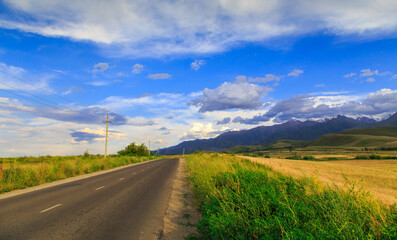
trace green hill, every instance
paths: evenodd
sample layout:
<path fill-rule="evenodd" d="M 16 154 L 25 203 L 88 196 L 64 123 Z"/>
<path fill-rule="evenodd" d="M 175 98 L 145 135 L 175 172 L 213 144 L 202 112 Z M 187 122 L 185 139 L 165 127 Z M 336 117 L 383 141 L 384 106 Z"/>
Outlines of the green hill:
<path fill-rule="evenodd" d="M 246 153 L 260 151 L 264 151 L 280 149 L 286 149 L 291 148 L 304 147 L 308 145 L 308 141 L 298 140 L 281 140 L 273 142 L 267 145 L 241 146 L 236 146 L 229 149 L 223 152 L 236 154 L 239 153 Z"/>
<path fill-rule="evenodd" d="M 375 128 L 358 129 L 350 130 L 338 133 L 328 134 L 322 136 L 310 142 L 308 146 L 333 146 L 356 147 L 362 147 L 393 148 L 397 147 L 397 127 L 373 127 Z"/>

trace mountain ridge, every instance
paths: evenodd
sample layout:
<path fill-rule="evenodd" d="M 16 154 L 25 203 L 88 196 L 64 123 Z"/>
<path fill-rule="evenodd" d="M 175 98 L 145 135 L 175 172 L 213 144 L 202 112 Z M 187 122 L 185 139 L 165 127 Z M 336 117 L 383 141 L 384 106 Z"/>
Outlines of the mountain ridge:
<path fill-rule="evenodd" d="M 161 155 L 167 155 L 182 154 L 184 148 L 187 155 L 195 151 L 210 151 L 217 152 L 226 150 L 234 146 L 255 145 L 266 145 L 279 140 L 300 140 L 311 141 L 325 134 L 340 132 L 351 129 L 377 127 L 384 126 L 397 126 L 397 112 L 388 118 L 378 122 L 374 122 L 367 118 L 361 118 L 355 119 L 340 115 L 334 118 L 318 122 L 310 120 L 305 121 L 291 120 L 287 122 L 270 126 L 260 126 L 247 130 L 233 131 L 225 132 L 214 138 L 206 139 L 199 139 L 181 142 L 177 145 L 159 150 Z"/>

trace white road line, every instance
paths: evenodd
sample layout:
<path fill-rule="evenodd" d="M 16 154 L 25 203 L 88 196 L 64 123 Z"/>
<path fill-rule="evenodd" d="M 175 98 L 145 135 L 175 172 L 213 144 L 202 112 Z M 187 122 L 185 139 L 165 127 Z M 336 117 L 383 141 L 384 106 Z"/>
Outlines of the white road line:
<path fill-rule="evenodd" d="M 99 187 L 95 189 L 96 191 L 101 189 L 105 187 L 106 186 L 102 186 L 100 187 Z"/>
<path fill-rule="evenodd" d="M 125 178 L 121 178 L 119 179 L 120 181 L 124 179 Z"/>
<path fill-rule="evenodd" d="M 53 209 L 62 205 L 63 204 L 58 204 L 56 205 L 51 207 L 44 210 L 40 211 L 40 213 L 43 213 Z"/>

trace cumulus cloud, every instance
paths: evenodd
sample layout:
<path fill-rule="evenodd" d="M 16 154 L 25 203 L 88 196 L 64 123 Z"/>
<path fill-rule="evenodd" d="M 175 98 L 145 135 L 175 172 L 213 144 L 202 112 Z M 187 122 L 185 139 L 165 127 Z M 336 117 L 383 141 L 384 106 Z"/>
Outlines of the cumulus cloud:
<path fill-rule="evenodd" d="M 397 79 L 397 74 L 396 74 L 392 76 L 393 79 Z"/>
<path fill-rule="evenodd" d="M 259 108 L 263 105 L 262 101 L 262 97 L 268 93 L 271 89 L 270 88 L 248 83 L 245 76 L 238 76 L 234 82 L 225 82 L 220 86 L 214 89 L 204 89 L 202 96 L 195 99 L 190 102 L 190 104 L 199 107 L 199 112 L 216 111 L 220 110 L 237 109 L 255 109 Z"/>
<path fill-rule="evenodd" d="M 7 15 L 3 15 L 0 21 L 0 27 L 19 30 L 54 37 L 66 37 L 76 40 L 90 40 L 111 51 L 117 50 L 117 55 L 140 56 L 158 56 L 170 54 L 203 53 L 220 52 L 242 42 L 257 42 L 284 36 L 294 36 L 319 32 L 325 32 L 339 36 L 356 36 L 369 39 L 380 36 L 389 36 L 395 33 L 397 26 L 397 2 L 388 0 L 353 0 L 348 2 L 340 0 L 327 0 L 323 1 L 309 0 L 299 0 L 291 2 L 287 0 L 273 1 L 248 1 L 244 0 L 224 1 L 220 0 L 208 1 L 159 0 L 147 1 L 124 1 L 120 0 L 110 1 L 104 0 L 94 1 L 67 1 L 55 0 L 51 1 L 5 0 L 2 7 L 11 9 Z"/>
<path fill-rule="evenodd" d="M 368 82 L 375 82 L 375 79 L 373 77 L 371 77 L 365 80 Z"/>
<path fill-rule="evenodd" d="M 191 124 L 191 128 L 186 132 L 179 136 L 180 140 L 185 140 L 202 139 L 211 138 L 216 136 L 224 132 L 229 130 L 229 128 L 225 127 L 220 128 L 222 129 L 214 129 L 212 123 L 206 123 L 208 124 L 196 122 Z"/>
<path fill-rule="evenodd" d="M 133 66 L 132 73 L 137 74 L 141 73 L 144 67 L 144 66 L 140 64 L 136 64 Z"/>
<path fill-rule="evenodd" d="M 291 72 L 287 74 L 289 75 L 286 76 L 292 76 L 296 77 L 304 73 L 304 71 L 302 70 L 296 69 Z"/>
<path fill-rule="evenodd" d="M 107 63 L 98 63 L 96 64 L 95 64 L 93 68 L 93 72 L 102 72 L 106 71 L 109 67 L 109 64 Z"/>
<path fill-rule="evenodd" d="M 171 75 L 167 73 L 158 73 L 156 74 L 150 74 L 149 73 L 148 78 L 156 80 L 162 79 L 166 79 L 171 78 L 172 75 Z"/>
<path fill-rule="evenodd" d="M 195 61 L 191 63 L 191 68 L 195 70 L 195 71 L 199 70 L 200 67 L 206 64 L 205 60 L 195 60 Z"/>
<path fill-rule="evenodd" d="M 324 87 L 325 87 L 325 84 L 316 84 L 315 87 L 319 88 Z"/>
<path fill-rule="evenodd" d="M 297 96 L 277 102 L 265 114 L 249 118 L 236 117 L 232 122 L 247 124 L 256 124 L 268 121 L 273 118 L 276 118 L 276 121 L 283 121 L 293 119 L 310 119 L 330 117 L 338 115 L 348 115 L 357 116 L 362 115 L 369 116 L 390 114 L 396 112 L 397 106 L 397 90 L 386 89 L 382 89 L 376 92 L 368 94 L 362 101 L 352 100 L 352 96 L 323 96 L 301 95 Z"/>

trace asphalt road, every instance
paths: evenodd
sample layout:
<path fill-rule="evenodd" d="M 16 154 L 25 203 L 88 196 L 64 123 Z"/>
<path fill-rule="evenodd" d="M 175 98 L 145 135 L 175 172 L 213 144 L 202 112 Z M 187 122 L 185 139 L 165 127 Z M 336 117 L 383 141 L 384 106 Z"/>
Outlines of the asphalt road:
<path fill-rule="evenodd" d="M 168 207 L 168 203 L 172 188 L 172 183 L 179 163 L 179 159 L 166 159 L 150 162 L 95 176 L 85 179 L 75 181 L 53 187 L 43 189 L 0 200 L 0 239 L 115 239 L 160 239 L 163 226 L 163 219 Z"/>

